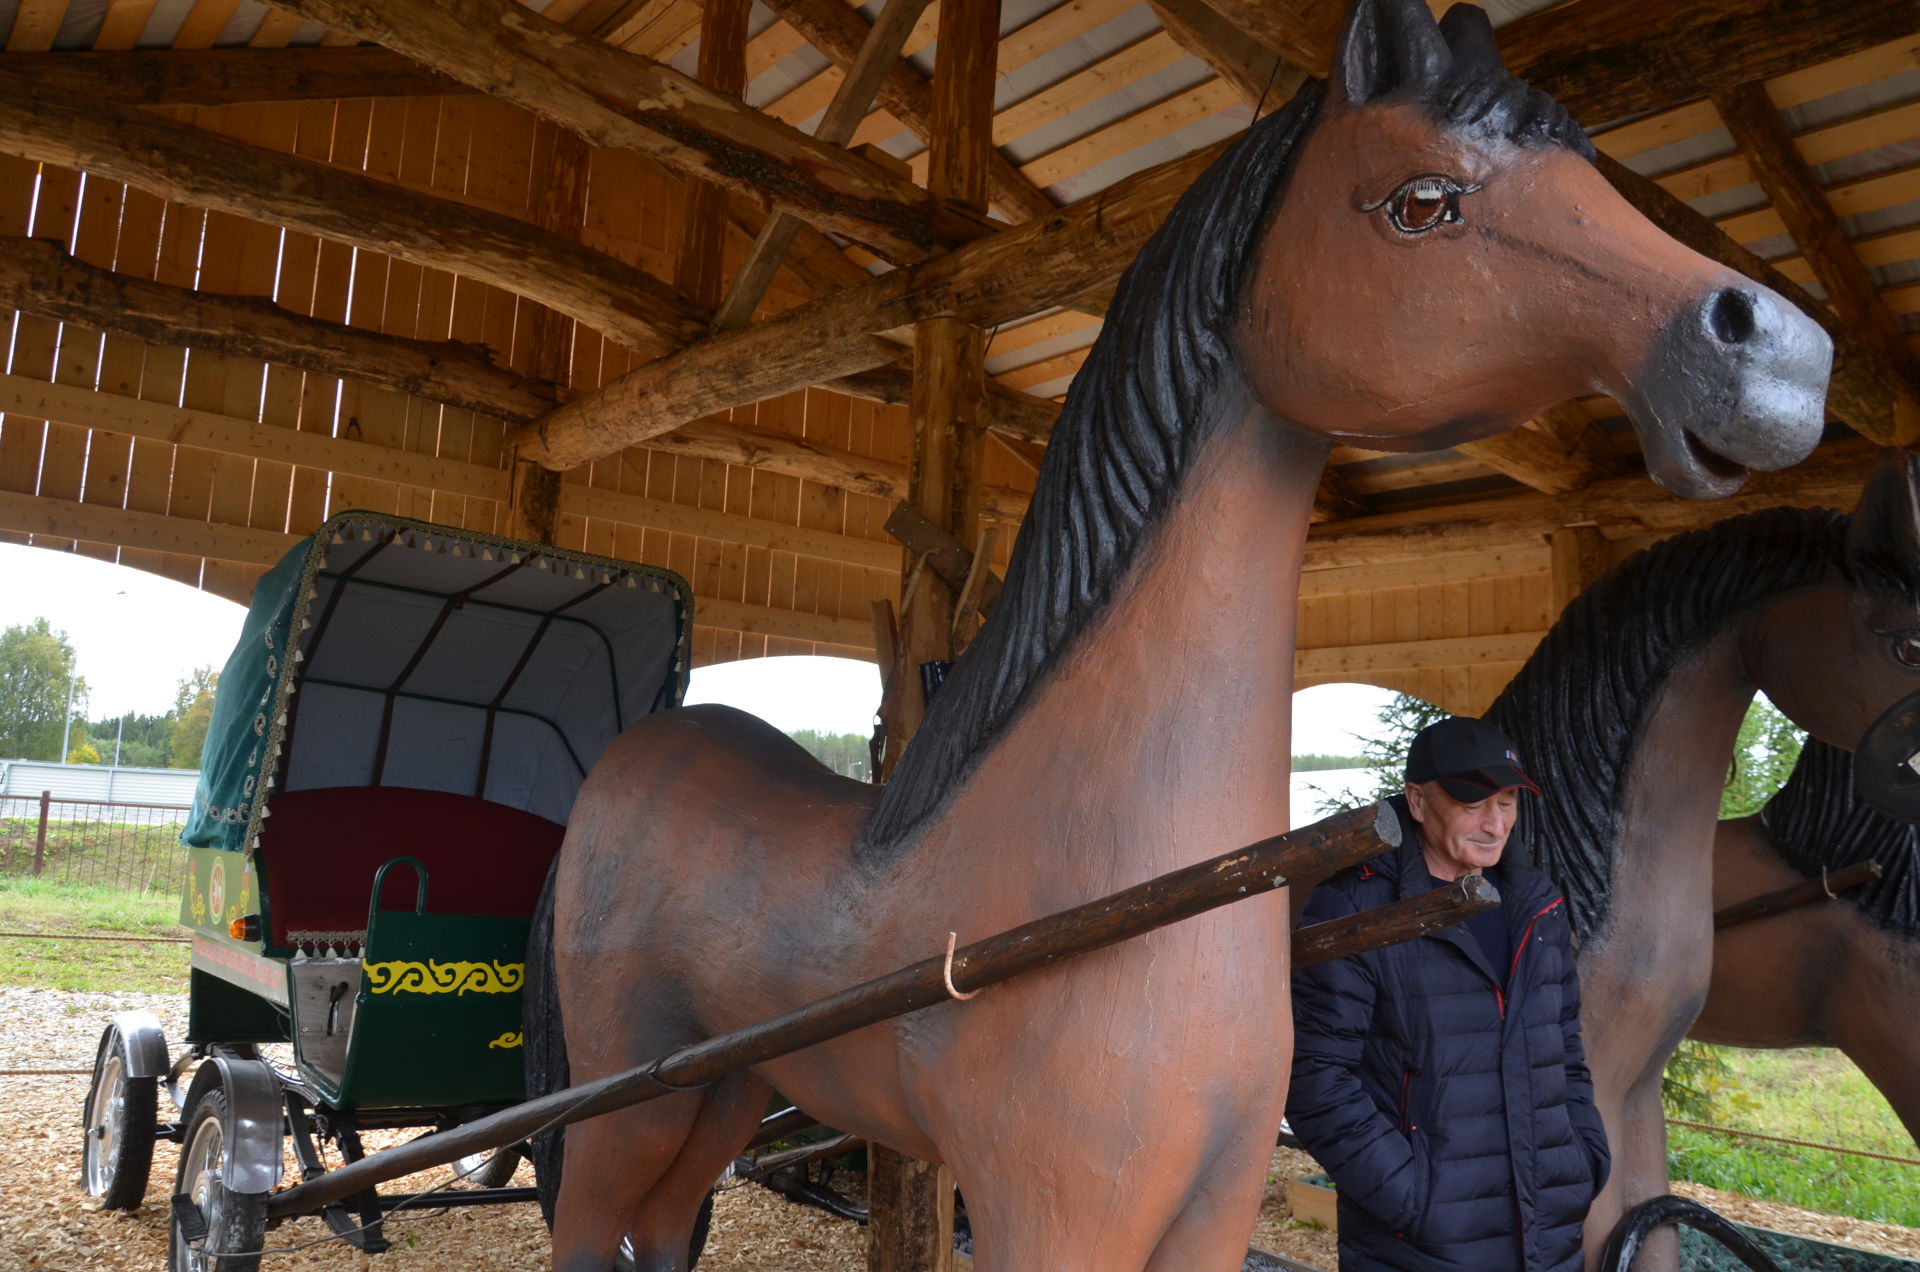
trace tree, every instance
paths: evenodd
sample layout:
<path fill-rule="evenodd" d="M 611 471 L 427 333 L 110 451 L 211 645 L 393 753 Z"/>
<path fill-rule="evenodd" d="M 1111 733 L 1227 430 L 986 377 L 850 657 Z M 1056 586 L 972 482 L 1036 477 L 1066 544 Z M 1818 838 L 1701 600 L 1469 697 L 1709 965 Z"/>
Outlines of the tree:
<path fill-rule="evenodd" d="M 91 741 L 82 741 L 71 748 L 66 758 L 68 764 L 97 765 L 103 761 L 100 753 Z"/>
<path fill-rule="evenodd" d="M 75 679 L 75 652 L 65 633 L 52 630 L 43 616 L 29 625 L 8 627 L 0 636 L 0 757 L 58 761 L 70 696 L 73 709 L 84 713 L 86 686 L 84 679 Z"/>
<path fill-rule="evenodd" d="M 210 667 L 200 667 L 179 682 L 167 740 L 167 767 L 183 769 L 199 767 L 210 723 L 219 675 Z"/>
<path fill-rule="evenodd" d="M 1721 818 L 1745 817 L 1758 812 L 1785 783 L 1796 765 L 1806 735 L 1763 696 L 1755 697 L 1740 727 L 1719 813 Z"/>
<path fill-rule="evenodd" d="M 789 734 L 792 739 L 828 768 L 841 775 L 866 780 L 870 765 L 869 740 L 865 735 L 855 733 L 825 734 L 810 729 L 797 731 Z"/>

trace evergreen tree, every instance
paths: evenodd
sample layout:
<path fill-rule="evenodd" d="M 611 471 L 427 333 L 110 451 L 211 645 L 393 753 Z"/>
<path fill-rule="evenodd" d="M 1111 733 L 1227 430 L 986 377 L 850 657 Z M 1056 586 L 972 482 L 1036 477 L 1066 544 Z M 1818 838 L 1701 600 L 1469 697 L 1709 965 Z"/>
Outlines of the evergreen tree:
<path fill-rule="evenodd" d="M 814 730 L 801 730 L 788 734 L 792 739 L 833 772 L 863 780 L 869 780 L 870 754 L 867 736 L 857 733 L 823 734 Z"/>

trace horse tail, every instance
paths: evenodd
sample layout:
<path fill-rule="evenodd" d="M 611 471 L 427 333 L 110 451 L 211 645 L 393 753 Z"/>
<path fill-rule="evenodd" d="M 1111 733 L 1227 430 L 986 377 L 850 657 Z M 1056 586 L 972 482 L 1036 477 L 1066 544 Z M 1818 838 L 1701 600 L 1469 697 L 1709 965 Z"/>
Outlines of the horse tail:
<path fill-rule="evenodd" d="M 523 1020 L 526 1097 L 532 1100 L 569 1086 L 570 1079 L 559 1000 L 554 975 L 553 940 L 555 897 L 558 862 L 557 856 L 542 890 L 529 933 L 523 1002 Z M 565 1127 L 558 1127 L 531 1137 L 529 1157 L 534 1167 L 539 1201 L 546 1224 L 551 1228 L 561 1180 Z"/>

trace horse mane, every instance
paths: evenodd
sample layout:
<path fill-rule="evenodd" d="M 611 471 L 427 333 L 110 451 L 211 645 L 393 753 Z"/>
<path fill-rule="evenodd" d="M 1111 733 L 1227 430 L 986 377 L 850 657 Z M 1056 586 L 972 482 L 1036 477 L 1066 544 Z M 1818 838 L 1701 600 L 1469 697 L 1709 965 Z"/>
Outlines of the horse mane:
<path fill-rule="evenodd" d="M 1012 721 L 1034 685 L 1075 645 L 1138 556 L 1147 533 L 1169 507 L 1189 462 L 1223 419 L 1221 383 L 1236 378 L 1234 337 L 1246 267 L 1302 140 L 1316 119 L 1320 90 L 1311 84 L 1281 110 L 1254 125 L 1192 185 L 1122 276 L 1100 335 L 1075 379 L 1049 444 L 995 611 L 951 672 L 881 796 L 861 842 L 865 854 L 899 842 L 963 782 L 996 733 Z"/>
<path fill-rule="evenodd" d="M 1809 737 L 1787 782 L 1758 815 L 1772 848 L 1794 869 L 1810 879 L 1869 858 L 1879 861 L 1883 876 L 1847 893 L 1840 899 L 1860 910 L 1880 928 L 1910 941 L 1920 940 L 1920 827 L 1883 814 L 1854 794 L 1852 754 Z"/>
<path fill-rule="evenodd" d="M 1575 935 L 1585 941 L 1602 927 L 1610 912 L 1613 854 L 1621 829 L 1626 776 L 1649 709 L 1677 665 L 1747 609 L 1784 592 L 1814 583 L 1826 574 L 1847 572 L 1844 539 L 1849 517 L 1835 511 L 1775 508 L 1735 518 L 1658 543 L 1621 563 L 1571 602 L 1533 654 L 1487 712 L 1487 718 L 1514 739 L 1526 768 L 1547 796 L 1522 802 L 1515 837 L 1566 894 Z M 1883 588 L 1891 584 L 1876 571 L 1860 583 Z"/>

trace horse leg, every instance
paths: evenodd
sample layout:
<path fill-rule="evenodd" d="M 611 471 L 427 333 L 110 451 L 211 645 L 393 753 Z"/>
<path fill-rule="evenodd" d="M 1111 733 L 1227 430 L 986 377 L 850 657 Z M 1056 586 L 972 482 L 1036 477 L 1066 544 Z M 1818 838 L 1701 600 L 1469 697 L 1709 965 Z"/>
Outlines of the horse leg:
<path fill-rule="evenodd" d="M 1612 1138 L 1613 1164 L 1609 1182 L 1590 1210 L 1584 1231 L 1584 1244 L 1588 1268 L 1596 1266 L 1602 1247 L 1626 1211 L 1642 1202 L 1669 1192 L 1664 1114 L 1661 1098 L 1661 1071 L 1657 1069 L 1639 1081 L 1626 1093 L 1622 1103 L 1622 1133 Z M 1679 1266 L 1678 1239 L 1671 1225 L 1650 1234 L 1635 1265 L 1636 1272 L 1671 1272 Z"/>
<path fill-rule="evenodd" d="M 693 1092 L 659 1099 L 577 1123 L 567 1128 L 561 1188 L 554 1210 L 553 1272 L 613 1272 L 621 1243 L 657 1185 L 669 1174 L 697 1123 L 708 1093 Z M 640 1263 L 645 1272 L 682 1272 L 698 1200 L 686 1210 L 678 1263 Z"/>
<path fill-rule="evenodd" d="M 689 1246 L 699 1208 L 727 1166 L 751 1138 L 773 1090 L 766 1082 L 745 1071 L 725 1076 L 707 1090 L 678 1153 L 634 1211 L 628 1228 L 635 1256 L 635 1272 L 686 1272 Z"/>
<path fill-rule="evenodd" d="M 1263 1120 L 1255 1130 L 1222 1152 L 1209 1170 L 1198 1178 L 1146 1264 L 1146 1272 L 1175 1272 L 1215 1270 L 1230 1272 L 1244 1264 L 1252 1227 L 1258 1212 L 1273 1151 L 1274 1135 Z"/>

